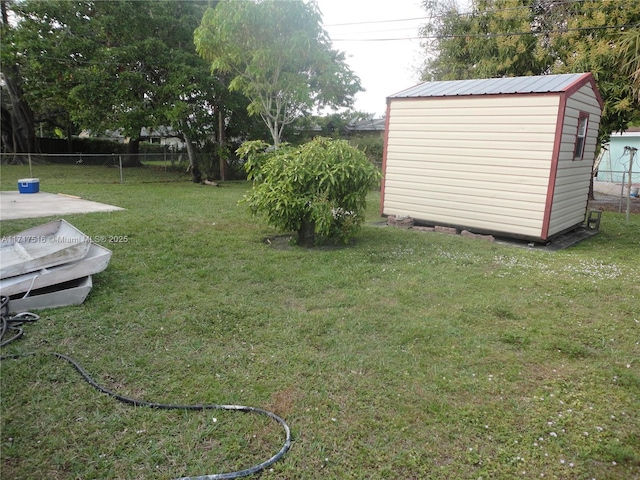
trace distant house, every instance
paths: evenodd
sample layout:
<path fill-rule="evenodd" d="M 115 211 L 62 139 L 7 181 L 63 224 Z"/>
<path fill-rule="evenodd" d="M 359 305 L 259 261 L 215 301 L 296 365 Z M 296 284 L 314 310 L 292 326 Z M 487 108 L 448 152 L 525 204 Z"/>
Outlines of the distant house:
<path fill-rule="evenodd" d="M 185 144 L 181 137 L 170 127 L 160 126 L 161 127 L 149 128 L 143 127 L 141 130 L 141 141 L 155 144 L 168 146 L 172 150 L 181 150 L 185 148 Z"/>
<path fill-rule="evenodd" d="M 101 135 L 94 135 L 90 130 L 84 130 L 79 133 L 78 138 L 87 139 L 93 138 L 94 139 L 105 140 L 114 142 L 122 144 L 127 143 L 129 139 L 123 135 L 118 131 L 106 131 Z"/>
<path fill-rule="evenodd" d="M 640 127 L 631 127 L 622 133 L 613 133 L 601 153 L 596 181 L 605 182 L 626 183 L 628 182 L 628 175 L 630 155 L 628 150 L 624 147 L 632 147 L 637 149 L 632 170 L 632 184 L 640 184 Z"/>
<path fill-rule="evenodd" d="M 141 141 L 161 145 L 166 145 L 173 150 L 182 150 L 185 146 L 183 140 L 177 135 L 171 127 L 160 126 L 153 128 L 142 127 L 140 134 Z M 130 138 L 124 136 L 120 130 L 114 131 L 106 131 L 103 135 L 95 137 L 90 132 L 85 130 L 79 134 L 79 138 L 98 138 L 124 144 L 128 143 Z"/>
<path fill-rule="evenodd" d="M 387 124 L 383 157 L 382 215 L 411 216 L 417 223 L 465 228 L 476 232 L 543 241 L 580 226 L 584 221 L 602 106 L 602 101 L 592 74 L 573 74 L 423 83 L 387 98 Z"/>
<path fill-rule="evenodd" d="M 379 119 L 369 119 L 353 121 L 346 125 L 344 129 L 344 134 L 351 136 L 369 137 L 384 138 L 385 126 L 385 118 L 381 118 Z"/>

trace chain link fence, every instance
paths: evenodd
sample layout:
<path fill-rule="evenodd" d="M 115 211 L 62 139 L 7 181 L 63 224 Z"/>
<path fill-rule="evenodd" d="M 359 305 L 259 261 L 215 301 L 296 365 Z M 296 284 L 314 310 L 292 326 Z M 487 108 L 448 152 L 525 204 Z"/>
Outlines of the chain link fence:
<path fill-rule="evenodd" d="M 623 198 L 629 195 L 637 198 L 640 187 L 640 181 L 636 181 L 636 175 L 632 175 L 631 187 L 629 187 L 629 176 L 628 172 L 622 171 L 605 171 L 599 170 L 597 175 L 594 179 L 594 196 L 603 195 Z"/>
<path fill-rule="evenodd" d="M 640 182 L 639 173 L 632 174 L 631 179 L 631 183 L 629 183 L 629 172 L 622 171 L 604 170 L 600 169 L 593 183 L 593 199 L 602 205 L 607 204 L 616 209 L 618 213 L 626 212 L 638 213 L 638 205 L 640 205 Z"/>
<path fill-rule="evenodd" d="M 117 170 L 120 182 L 124 182 L 127 162 L 133 157 L 145 166 L 158 168 L 166 170 L 187 172 L 190 165 L 188 155 L 183 152 L 174 152 L 169 151 L 161 153 L 142 153 L 134 155 L 125 153 L 105 154 L 88 154 L 84 153 L 64 154 L 30 154 L 0 153 L 0 164 L 16 164 L 29 165 L 31 172 L 34 165 L 50 164 L 111 167 Z M 215 154 L 196 154 L 195 162 L 203 179 L 220 180 L 220 159 Z M 246 178 L 242 160 L 235 158 L 231 158 L 226 161 L 225 179 L 229 180 Z"/>

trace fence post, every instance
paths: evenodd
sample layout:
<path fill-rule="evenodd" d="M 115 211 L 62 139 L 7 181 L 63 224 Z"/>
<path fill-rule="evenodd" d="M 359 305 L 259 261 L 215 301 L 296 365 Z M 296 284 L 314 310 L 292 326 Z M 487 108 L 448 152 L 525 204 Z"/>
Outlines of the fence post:
<path fill-rule="evenodd" d="M 120 183 L 123 184 L 123 174 L 122 159 L 120 154 L 119 156 L 119 161 L 120 179 Z"/>
<path fill-rule="evenodd" d="M 624 192 L 626 177 L 626 172 L 622 172 L 621 191 L 619 199 L 619 210 L 618 214 L 622 212 L 622 200 L 624 197 Z"/>
<path fill-rule="evenodd" d="M 628 184 L 627 206 L 626 211 L 626 221 L 628 224 L 630 215 L 631 203 L 631 199 L 632 177 L 632 168 L 634 159 L 634 155 L 638 149 L 629 146 L 625 146 L 625 151 L 629 151 L 630 157 L 628 175 L 629 173 Z"/>

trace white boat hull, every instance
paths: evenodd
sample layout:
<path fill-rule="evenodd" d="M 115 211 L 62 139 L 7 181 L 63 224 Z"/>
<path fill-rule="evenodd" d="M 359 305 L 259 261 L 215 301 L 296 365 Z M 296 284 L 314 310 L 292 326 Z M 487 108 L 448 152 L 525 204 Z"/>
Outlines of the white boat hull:
<path fill-rule="evenodd" d="M 66 221 L 61 219 L 26 230 L 2 240 L 0 244 L 0 279 L 7 278 L 82 259 L 88 252 L 92 242 L 89 238 Z"/>
<path fill-rule="evenodd" d="M 20 294 L 44 288 L 52 285 L 59 284 L 79 278 L 89 276 L 100 272 L 106 269 L 110 260 L 112 254 L 111 250 L 94 243 L 92 243 L 86 256 L 80 260 L 55 266 L 24 274 L 3 279 L 0 280 L 0 295 L 9 296 Z"/>
<path fill-rule="evenodd" d="M 16 313 L 51 308 L 78 305 L 83 303 L 92 288 L 92 279 L 90 275 L 64 284 L 56 284 L 43 289 L 35 290 L 29 293 L 29 296 L 16 298 L 10 297 L 9 302 L 9 307 L 10 313 Z"/>

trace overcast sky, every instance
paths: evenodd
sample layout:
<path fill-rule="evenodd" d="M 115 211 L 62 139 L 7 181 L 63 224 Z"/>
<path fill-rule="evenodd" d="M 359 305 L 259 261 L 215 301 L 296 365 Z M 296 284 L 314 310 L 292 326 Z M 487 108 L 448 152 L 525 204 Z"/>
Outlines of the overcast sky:
<path fill-rule="evenodd" d="M 355 109 L 361 111 L 372 113 L 379 117 L 386 113 L 386 97 L 419 83 L 419 69 L 424 59 L 419 40 L 406 38 L 417 37 L 419 27 L 426 22 L 426 12 L 420 6 L 420 0 L 316 0 L 323 15 L 324 27 L 332 39 L 334 48 L 347 53 L 346 61 L 359 78 L 366 91 L 357 95 Z"/>

